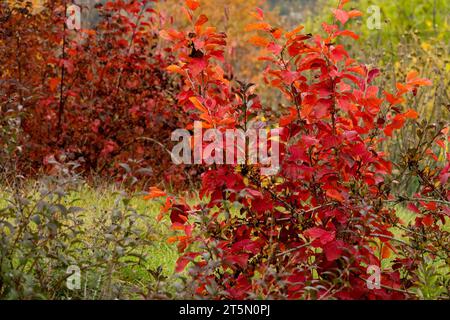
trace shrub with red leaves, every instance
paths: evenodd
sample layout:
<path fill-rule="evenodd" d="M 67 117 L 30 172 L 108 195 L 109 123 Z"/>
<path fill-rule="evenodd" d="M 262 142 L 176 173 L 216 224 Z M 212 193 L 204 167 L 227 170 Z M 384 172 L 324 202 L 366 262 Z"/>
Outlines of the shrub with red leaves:
<path fill-rule="evenodd" d="M 17 80 L 1 82 L 3 108 L 16 113 L 20 116 L 23 133 L 20 139 L 21 152 L 17 154 L 20 167 L 27 173 L 39 171 L 51 156 L 64 161 L 78 161 L 85 172 L 99 175 L 123 173 L 121 162 L 130 171 L 148 175 L 149 171 L 142 168 L 149 168 L 153 171 L 150 177 L 156 182 L 166 178 L 175 184 L 185 180 L 183 168 L 173 166 L 170 160 L 170 133 L 184 124 L 185 117 L 176 106 L 175 98 L 179 85 L 164 71 L 173 58 L 161 47 L 157 29 L 160 16 L 153 8 L 152 1 L 142 0 L 138 1 L 111 1 L 96 6 L 100 17 L 94 30 L 70 30 L 65 23 L 67 2 L 61 1 L 47 2 L 39 13 L 32 13 L 30 8 L 2 8 L 1 22 L 2 34 L 2 74 Z M 17 103 L 21 105 L 20 111 L 14 107 Z"/>
<path fill-rule="evenodd" d="M 413 233 L 434 231 L 445 237 L 440 244 L 429 239 L 425 249 L 419 244 L 398 239 L 392 232 L 399 220 L 390 202 L 402 202 L 392 191 L 393 165 L 382 148 L 382 142 L 389 138 L 407 122 L 415 122 L 419 115 L 412 109 L 404 110 L 402 104 L 406 95 L 415 94 L 419 87 L 431 85 L 428 80 L 420 78 L 416 72 L 410 72 L 404 84 L 398 83 L 394 89 L 381 89 L 375 85 L 375 78 L 381 74 L 378 69 L 365 65 L 351 58 L 341 43 L 346 38 L 359 38 L 354 32 L 343 28 L 347 20 L 362 15 L 358 10 L 346 11 L 343 7 L 346 1 L 342 1 L 334 16 L 340 23 L 323 24 L 324 36 L 304 34 L 301 26 L 289 32 L 264 22 L 264 13 L 259 9 L 254 15 L 257 21 L 246 29 L 259 32 L 249 42 L 263 48 L 267 54 L 259 58 L 268 62 L 264 72 L 267 88 L 281 91 L 291 105 L 283 110 L 280 120 L 262 125 L 281 128 L 281 169 L 276 176 L 262 176 L 257 165 L 213 165 L 202 175 L 201 204 L 190 206 L 184 200 L 169 195 L 162 213 L 169 212 L 173 228 L 178 234 L 169 241 L 176 241 L 181 255 L 176 265 L 178 273 L 188 267 L 187 295 L 191 297 L 238 299 L 266 298 L 287 299 L 402 299 L 415 297 L 410 289 L 415 279 L 414 273 L 421 254 L 439 255 L 448 236 L 441 228 L 449 214 L 448 155 L 445 168 L 433 170 L 432 176 L 423 177 L 425 181 L 413 202 L 423 196 L 430 200 L 420 202 L 425 211 L 417 208 L 417 226 L 406 230 Z M 242 83 L 236 88 L 227 80 L 221 67 L 226 46 L 226 36 L 205 24 L 206 19 L 197 14 L 198 1 L 186 1 L 188 17 L 193 26 L 189 31 L 166 30 L 160 36 L 171 42 L 180 62 L 167 68 L 185 80 L 177 101 L 193 114 L 193 119 L 202 121 L 204 128 L 215 128 L 223 131 L 230 128 L 247 128 L 260 111 L 261 106 L 252 86 Z M 369 265 L 381 268 L 381 284 L 377 289 L 367 285 Z M 438 139 L 448 139 L 448 131 L 442 130 L 429 143 L 429 147 Z M 389 258 L 393 251 L 396 255 L 392 263 L 382 267 L 382 260 Z"/>

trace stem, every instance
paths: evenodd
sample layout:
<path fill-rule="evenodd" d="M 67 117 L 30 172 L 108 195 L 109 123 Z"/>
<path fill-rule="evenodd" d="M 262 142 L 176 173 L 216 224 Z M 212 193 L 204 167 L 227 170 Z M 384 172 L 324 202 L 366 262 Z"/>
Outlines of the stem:
<path fill-rule="evenodd" d="M 63 63 L 61 71 L 61 77 L 60 94 L 59 105 L 58 118 L 57 131 L 57 135 L 60 136 L 62 132 L 62 121 L 64 110 L 64 96 L 63 98 L 64 90 L 64 84 L 65 68 L 64 63 Z M 62 55 L 62 60 L 63 62 L 65 57 L 66 37 L 66 22 L 67 8 L 67 4 L 66 0 L 64 0 L 64 9 L 63 30 L 63 34 Z"/>
<path fill-rule="evenodd" d="M 401 203 L 402 202 L 415 202 L 420 201 L 433 202 L 442 204 L 446 205 L 450 205 L 450 201 L 440 200 L 441 199 L 427 198 L 409 198 L 399 197 L 398 199 L 390 200 L 382 200 L 385 202 Z"/>

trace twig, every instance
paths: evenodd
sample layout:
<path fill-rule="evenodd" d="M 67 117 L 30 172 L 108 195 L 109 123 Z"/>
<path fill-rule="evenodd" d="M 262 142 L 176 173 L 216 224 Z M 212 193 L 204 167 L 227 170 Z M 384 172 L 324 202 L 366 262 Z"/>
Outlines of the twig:
<path fill-rule="evenodd" d="M 68 2 L 64 1 L 64 6 L 63 33 L 62 54 L 62 62 L 63 60 L 61 71 L 61 77 L 59 107 L 58 115 L 57 134 L 59 137 L 61 134 L 62 130 L 61 125 L 62 127 L 62 120 L 64 109 L 64 96 L 63 98 L 64 90 L 64 85 L 65 69 L 64 60 L 65 56 L 66 38 L 66 23 L 67 7 L 67 3 Z"/>
<path fill-rule="evenodd" d="M 399 197 L 399 198 L 391 200 L 383 200 L 383 202 L 399 203 L 404 202 L 415 202 L 420 201 L 431 202 L 442 203 L 440 204 L 450 205 L 450 201 L 440 200 L 442 199 L 426 198 L 413 198 Z"/>
<path fill-rule="evenodd" d="M 276 257 L 282 256 L 292 252 L 298 250 L 307 246 L 311 245 L 311 242 L 307 243 L 306 243 L 300 246 L 289 249 L 280 253 L 276 254 Z"/>

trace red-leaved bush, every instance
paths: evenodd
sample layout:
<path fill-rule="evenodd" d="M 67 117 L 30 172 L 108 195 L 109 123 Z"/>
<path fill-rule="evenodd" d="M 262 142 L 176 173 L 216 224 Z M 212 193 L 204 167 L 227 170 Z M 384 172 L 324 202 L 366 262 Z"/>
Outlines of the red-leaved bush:
<path fill-rule="evenodd" d="M 100 175 L 113 175 L 123 172 L 122 166 L 132 173 L 140 169 L 141 177 L 149 174 L 148 168 L 154 171 L 150 176 L 155 182 L 170 177 L 173 184 L 185 179 L 182 167 L 172 166 L 169 153 L 163 147 L 170 147 L 170 133 L 185 123 L 185 117 L 176 106 L 175 98 L 179 84 L 169 78 L 165 68 L 171 63 L 172 57 L 161 47 L 158 32 L 161 16 L 154 9 L 153 1 L 141 0 L 137 1 L 110 1 L 96 6 L 99 18 L 95 29 L 70 30 L 66 24 L 66 10 L 70 3 L 66 1 L 45 1 L 41 11 L 35 12 L 30 8 L 0 6 L 1 43 L 2 80 L 0 87 L 2 94 L 2 110 L 4 114 L 14 112 L 20 117 L 22 133 L 17 142 L 22 148 L 16 155 L 22 172 L 29 173 L 41 170 L 51 157 L 67 161 L 78 161 L 85 172 Z"/>
<path fill-rule="evenodd" d="M 402 105 L 406 95 L 416 94 L 418 87 L 432 85 L 413 71 L 409 73 L 405 83 L 397 83 L 396 88 L 380 88 L 374 84 L 381 71 L 350 58 L 342 43 L 358 37 L 353 31 L 344 29 L 347 20 L 362 15 L 358 10 L 346 11 L 343 7 L 347 1 L 341 1 L 332 24 L 323 23 L 324 35 L 303 34 L 301 26 L 289 32 L 264 22 L 264 13 L 259 9 L 254 14 L 256 21 L 246 29 L 256 33 L 249 42 L 262 48 L 264 53 L 259 59 L 268 61 L 264 73 L 267 90 L 280 90 L 289 103 L 278 120 L 268 123 L 261 115 L 262 108 L 253 86 L 242 83 L 236 88 L 227 80 L 221 67 L 227 36 L 206 25 L 207 17 L 197 14 L 199 1 L 187 0 L 185 11 L 193 26 L 189 31 L 163 30 L 159 36 L 169 41 L 179 61 L 166 69 L 181 76 L 184 83 L 178 96 L 178 103 L 206 128 L 245 128 L 256 123 L 249 120 L 259 116 L 258 126 L 281 127 L 281 169 L 276 176 L 261 176 L 258 165 L 213 165 L 202 175 L 201 204 L 190 206 L 184 199 L 169 195 L 161 213 L 169 213 L 176 235 L 169 240 L 177 243 L 180 254 L 176 268 L 178 272 L 188 269 L 187 295 L 206 298 L 249 299 L 253 298 L 300 299 L 403 299 L 412 297 L 411 287 L 416 279 L 414 273 L 423 254 L 438 255 L 448 234 L 440 230 L 450 213 L 449 164 L 450 154 L 446 154 L 446 166 L 429 172 L 421 171 L 423 181 L 415 199 L 409 199 L 417 217 L 414 225 L 406 233 L 440 235 L 441 242 L 430 238 L 421 245 L 400 240 L 391 231 L 400 222 L 391 203 L 403 201 L 392 192 L 393 164 L 380 146 L 407 122 L 415 122 L 420 115 Z M 381 287 L 373 289 L 367 286 L 368 266 L 381 267 Z M 422 155 L 436 156 L 431 149 L 441 146 L 443 139 L 448 139 L 448 130 L 439 130 Z M 165 192 L 153 187 L 148 198 L 166 196 Z M 395 253 L 391 264 L 381 263 Z"/>

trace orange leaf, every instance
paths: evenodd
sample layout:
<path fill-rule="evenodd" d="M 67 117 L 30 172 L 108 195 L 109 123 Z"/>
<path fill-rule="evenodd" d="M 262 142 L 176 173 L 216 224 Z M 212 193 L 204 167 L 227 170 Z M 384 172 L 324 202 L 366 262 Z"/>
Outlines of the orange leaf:
<path fill-rule="evenodd" d="M 196 97 L 190 97 L 189 99 L 194 105 L 197 109 L 203 113 L 208 113 L 208 111 L 200 102 Z"/>
<path fill-rule="evenodd" d="M 285 36 L 286 39 L 290 39 L 302 30 L 304 29 L 304 26 L 300 25 L 298 27 L 291 31 L 286 33 Z"/>
<path fill-rule="evenodd" d="M 404 100 L 401 96 L 393 95 L 385 91 L 384 93 L 386 97 L 386 100 L 392 105 L 396 105 L 400 104 L 404 102 Z"/>
<path fill-rule="evenodd" d="M 199 1 L 197 0 L 186 0 L 186 5 L 192 10 L 196 10 L 200 5 Z"/>
<path fill-rule="evenodd" d="M 175 73 L 184 74 L 184 72 L 182 68 L 176 65 L 171 65 L 166 68 L 167 71 Z"/>
<path fill-rule="evenodd" d="M 273 35 L 275 39 L 279 39 L 282 35 L 283 32 L 282 29 L 277 29 L 273 31 L 272 34 Z"/>
<path fill-rule="evenodd" d="M 363 16 L 363 13 L 360 11 L 356 10 L 352 10 L 348 12 L 348 16 L 351 18 L 357 17 L 359 16 Z"/>
<path fill-rule="evenodd" d="M 185 230 L 185 226 L 183 224 L 176 222 L 172 224 L 171 229 L 175 231 L 183 231 Z"/>
<path fill-rule="evenodd" d="M 386 259 L 390 257 L 391 255 L 391 250 L 388 246 L 383 244 L 382 246 L 381 255 L 382 259 Z"/>
<path fill-rule="evenodd" d="M 300 115 L 305 118 L 309 117 L 312 111 L 314 106 L 312 105 L 314 104 L 305 104 L 302 108 L 300 112 Z"/>
<path fill-rule="evenodd" d="M 96 34 L 96 31 L 91 29 L 83 29 L 80 31 L 88 35 L 92 35 L 92 36 Z"/>
<path fill-rule="evenodd" d="M 161 208 L 160 212 L 157 217 L 157 221 L 161 221 L 163 217 L 163 215 L 167 213 L 172 206 L 173 198 L 169 196 L 169 197 L 166 198 L 166 201 L 164 207 Z"/>
<path fill-rule="evenodd" d="M 262 37 L 258 36 L 254 36 L 249 39 L 249 42 L 257 46 L 266 47 L 269 43 L 270 42 L 266 39 Z"/>
<path fill-rule="evenodd" d="M 410 90 L 409 87 L 406 86 L 400 83 L 396 83 L 396 87 L 398 92 L 397 91 L 397 96 L 403 95 L 404 94 Z"/>
<path fill-rule="evenodd" d="M 156 187 L 150 187 L 150 190 L 148 195 L 143 198 L 146 200 L 148 200 L 160 197 L 163 197 L 167 195 L 165 192 Z"/>
<path fill-rule="evenodd" d="M 406 79 L 407 83 L 407 84 L 417 86 L 431 86 L 432 84 L 432 83 L 429 79 L 421 78 L 418 77 L 418 72 L 414 70 L 413 70 L 409 72 Z"/>
<path fill-rule="evenodd" d="M 58 85 L 60 81 L 59 78 L 50 78 L 49 83 L 49 87 L 51 92 L 55 92 Z"/>
<path fill-rule="evenodd" d="M 334 189 L 328 189 L 326 193 L 327 196 L 340 202 L 344 201 L 344 199 L 340 192 Z"/>
<path fill-rule="evenodd" d="M 236 120 L 233 118 L 225 118 L 219 121 L 220 126 L 221 125 L 228 125 L 235 124 Z"/>
<path fill-rule="evenodd" d="M 196 27 L 200 26 L 206 23 L 207 21 L 208 23 L 208 19 L 206 15 L 202 14 L 203 15 L 200 15 L 196 23 L 195 24 Z"/>
<path fill-rule="evenodd" d="M 297 109 L 294 107 L 292 107 L 291 106 L 289 115 L 284 115 L 286 116 L 281 117 L 279 123 L 281 127 L 283 127 L 288 125 L 291 123 L 297 118 L 298 114 L 297 113 Z"/>
<path fill-rule="evenodd" d="M 249 24 L 245 27 L 245 31 L 254 31 L 256 30 L 267 31 L 271 30 L 271 25 L 265 22 L 258 22 Z"/>
<path fill-rule="evenodd" d="M 413 119 L 417 119 L 419 116 L 419 115 L 415 110 L 411 109 L 408 110 L 408 111 L 403 114 L 405 118 Z"/>
<path fill-rule="evenodd" d="M 167 243 L 171 244 L 176 242 L 180 239 L 179 238 L 178 236 L 172 236 L 167 239 Z"/>
<path fill-rule="evenodd" d="M 418 86 L 430 86 L 432 85 L 432 81 L 428 79 L 422 78 L 418 78 L 416 79 L 415 79 L 408 83 L 411 85 Z"/>
<path fill-rule="evenodd" d="M 414 70 L 413 70 L 408 73 L 406 78 L 407 82 L 408 82 L 418 77 L 418 72 Z"/>

